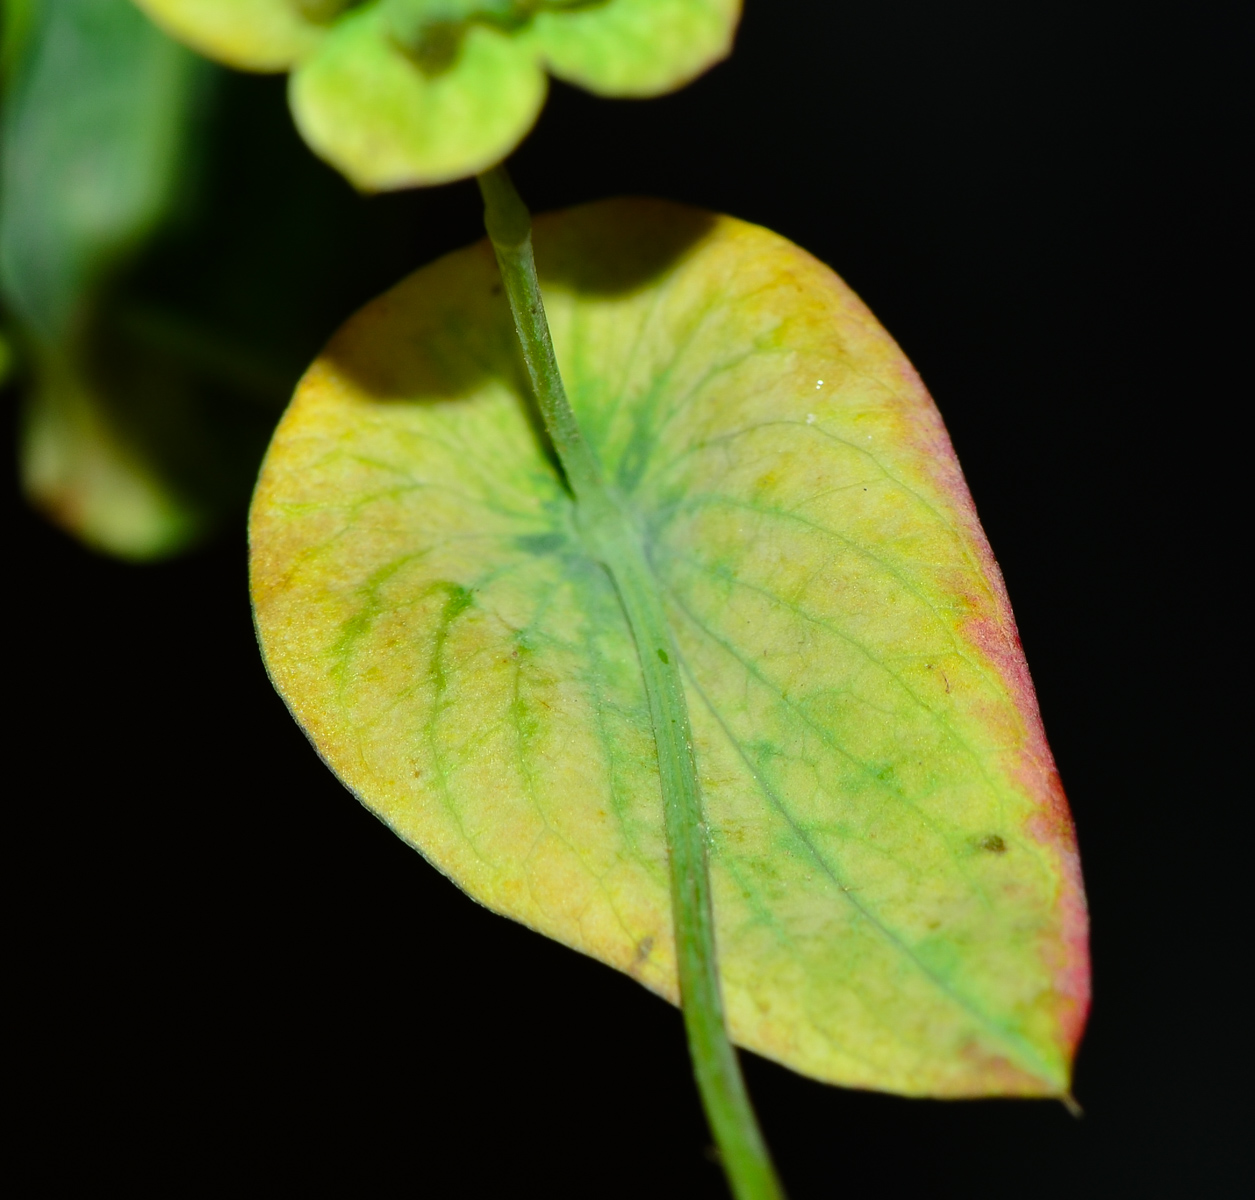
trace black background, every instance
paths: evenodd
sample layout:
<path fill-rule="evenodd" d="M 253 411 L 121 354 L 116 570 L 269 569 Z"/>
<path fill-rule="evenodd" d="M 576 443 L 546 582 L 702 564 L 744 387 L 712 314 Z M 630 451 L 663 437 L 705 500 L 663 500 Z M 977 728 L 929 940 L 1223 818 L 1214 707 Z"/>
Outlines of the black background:
<path fill-rule="evenodd" d="M 1235 134 L 1236 9 L 1077 1 L 750 2 L 734 58 L 685 91 L 650 104 L 602 102 L 558 85 L 513 171 L 537 211 L 616 193 L 663 194 L 772 226 L 837 267 L 920 368 L 944 415 L 1006 578 L 1078 828 L 1094 924 L 1095 1007 L 1075 1076 L 1082 1121 L 1049 1102 L 921 1102 L 825 1088 L 747 1055 L 747 1079 L 794 1200 L 851 1194 L 1237 1196 L 1249 1125 L 1238 1123 L 1251 1016 L 1238 965 L 1250 954 L 1249 925 L 1239 920 L 1240 727 L 1225 688 L 1248 638 L 1231 601 L 1237 536 L 1225 531 L 1247 387 L 1237 383 Z M 11 1058 L 47 1185 L 76 1174 L 171 1192 L 297 1186 L 366 1195 L 722 1196 L 675 1012 L 628 980 L 476 907 L 357 805 L 316 758 L 264 678 L 249 623 L 242 513 L 210 546 L 179 562 L 138 569 L 94 557 L 28 511 L 9 482 L 7 527 L 14 548 L 9 822 Z M 161 286 L 269 319 L 308 354 L 357 305 L 423 261 L 479 236 L 474 185 L 362 200 L 307 156 L 286 124 L 281 81 L 239 77 L 227 86 L 227 132 L 203 186 L 212 228 L 173 253 L 181 268 Z M 301 304 L 270 312 L 264 289 L 243 295 L 230 272 L 261 255 L 301 281 Z M 267 206 L 287 215 L 278 234 L 249 217 Z"/>

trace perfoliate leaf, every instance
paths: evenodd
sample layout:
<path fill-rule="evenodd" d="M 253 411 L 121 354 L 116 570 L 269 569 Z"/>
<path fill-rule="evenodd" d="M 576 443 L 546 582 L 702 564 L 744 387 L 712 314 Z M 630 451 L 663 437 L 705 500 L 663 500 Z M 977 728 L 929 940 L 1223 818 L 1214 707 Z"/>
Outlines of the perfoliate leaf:
<path fill-rule="evenodd" d="M 423 71 L 380 29 L 385 16 L 377 8 L 349 14 L 291 77 L 290 102 L 297 125 L 309 145 L 364 190 L 376 190 L 445 182 L 483 170 L 504 158 L 530 129 L 543 105 L 548 81 L 533 52 L 524 43 L 490 27 L 478 25 L 468 28 L 451 63 L 441 70 Z"/>
<path fill-rule="evenodd" d="M 709 831 L 719 956 L 731 1029 L 738 1043 L 826 1081 L 918 1095 L 1062 1094 L 1089 997 L 1085 909 L 1070 818 L 1044 736 L 1004 589 L 938 413 L 908 362 L 867 310 L 830 270 L 782 238 L 751 225 L 659 202 L 611 201 L 540 219 L 535 245 L 559 359 L 580 423 L 641 530 L 682 658 Z M 421 270 L 350 320 L 306 375 L 268 453 L 251 514 L 252 588 L 258 629 L 271 676 L 325 759 L 360 798 L 449 877 L 488 906 L 628 973 L 667 998 L 677 995 L 662 810 L 651 728 L 634 645 L 614 592 L 531 421 L 492 252 L 481 243 Z"/>
<path fill-rule="evenodd" d="M 540 11 L 535 18 L 533 38 L 543 53 L 546 66 L 556 77 L 601 95 L 613 97 L 648 97 L 666 93 L 686 84 L 730 53 L 741 6 L 740 0 L 615 0 L 611 3 L 578 8 L 572 11 Z"/>
<path fill-rule="evenodd" d="M 292 0 L 134 0 L 143 10 L 169 33 L 208 57 L 237 68 L 265 72 L 285 70 L 316 47 L 324 31 L 320 23 L 310 18 L 318 15 L 316 10 Z"/>

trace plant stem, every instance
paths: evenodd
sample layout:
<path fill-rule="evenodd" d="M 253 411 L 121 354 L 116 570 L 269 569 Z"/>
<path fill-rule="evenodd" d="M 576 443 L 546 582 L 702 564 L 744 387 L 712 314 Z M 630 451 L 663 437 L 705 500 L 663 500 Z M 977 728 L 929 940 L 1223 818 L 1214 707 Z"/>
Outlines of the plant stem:
<path fill-rule="evenodd" d="M 587 542 L 613 579 L 637 648 L 655 736 L 669 855 L 677 966 L 683 1013 L 696 1080 L 729 1183 L 737 1200 L 783 1200 L 783 1193 L 755 1117 L 726 1028 L 717 965 L 711 888 L 706 849 L 707 835 L 679 660 L 655 579 L 639 533 L 609 487 L 569 405 L 554 353 L 533 258 L 530 217 L 503 165 L 478 176 L 485 203 L 485 225 L 494 248 L 538 406 L 576 502 L 578 520 Z"/>
<path fill-rule="evenodd" d="M 598 464 L 582 434 L 568 400 L 555 357 L 536 272 L 532 247 L 530 215 L 502 164 L 477 177 L 485 205 L 485 227 L 492 242 L 515 323 L 515 327 L 538 406 L 571 489 L 578 502 L 600 506 L 606 496 Z"/>

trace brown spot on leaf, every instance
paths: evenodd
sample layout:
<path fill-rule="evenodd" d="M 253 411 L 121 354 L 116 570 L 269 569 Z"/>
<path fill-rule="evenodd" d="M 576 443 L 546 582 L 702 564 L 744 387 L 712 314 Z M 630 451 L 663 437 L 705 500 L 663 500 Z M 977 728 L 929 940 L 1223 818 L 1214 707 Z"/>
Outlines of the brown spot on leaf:
<path fill-rule="evenodd" d="M 646 935 L 637 945 L 635 957 L 629 969 L 633 973 L 639 969 L 649 957 L 655 943 L 654 935 Z"/>

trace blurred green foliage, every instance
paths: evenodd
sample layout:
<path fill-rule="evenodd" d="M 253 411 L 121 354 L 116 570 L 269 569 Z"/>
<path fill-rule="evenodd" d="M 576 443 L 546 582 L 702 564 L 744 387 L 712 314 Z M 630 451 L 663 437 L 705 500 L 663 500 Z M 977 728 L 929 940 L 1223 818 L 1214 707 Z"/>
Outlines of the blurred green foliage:
<path fill-rule="evenodd" d="M 172 552 L 195 538 L 206 526 L 206 500 L 179 479 L 198 453 L 188 382 L 115 329 L 110 286 L 148 238 L 177 220 L 186 202 L 195 130 L 203 113 L 211 67 L 155 29 L 124 0 L 47 0 L 6 9 L 3 158 L 0 170 L 0 287 L 24 344 L 28 384 L 21 442 L 23 484 L 33 500 L 89 544 L 125 557 L 146 558 Z"/>
<path fill-rule="evenodd" d="M 0 202 L 0 382 L 8 372 L 21 404 L 20 467 L 25 494 L 54 520 L 96 550 L 134 560 L 158 559 L 191 547 L 225 522 L 241 520 L 269 433 L 305 364 L 344 317 L 415 264 L 476 233 L 479 210 L 456 191 L 365 199 L 307 151 L 292 127 L 281 79 L 236 74 L 205 62 L 159 32 L 126 0 L 7 0 L 0 66 L 4 73 Z"/>

